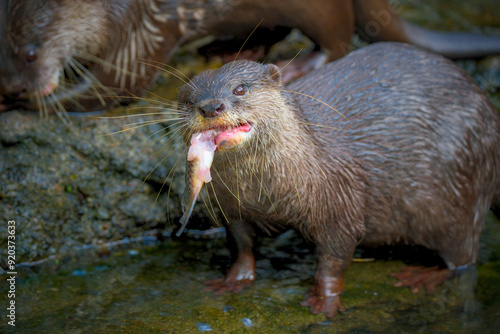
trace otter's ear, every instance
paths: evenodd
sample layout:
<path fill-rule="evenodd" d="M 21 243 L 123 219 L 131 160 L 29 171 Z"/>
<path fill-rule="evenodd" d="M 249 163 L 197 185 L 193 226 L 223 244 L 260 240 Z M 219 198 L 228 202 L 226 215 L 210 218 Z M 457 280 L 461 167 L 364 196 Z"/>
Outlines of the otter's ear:
<path fill-rule="evenodd" d="M 282 81 L 282 76 L 279 67 L 273 64 L 270 64 L 266 66 L 268 66 L 269 76 L 270 74 L 269 79 L 270 79 L 274 81 L 279 85 L 281 85 Z"/>

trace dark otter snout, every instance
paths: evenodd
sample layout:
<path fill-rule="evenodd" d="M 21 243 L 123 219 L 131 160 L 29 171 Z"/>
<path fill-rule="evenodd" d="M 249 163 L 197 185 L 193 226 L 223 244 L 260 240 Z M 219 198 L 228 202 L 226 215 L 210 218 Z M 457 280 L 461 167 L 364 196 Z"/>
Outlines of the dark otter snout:
<path fill-rule="evenodd" d="M 198 107 L 198 110 L 203 117 L 208 118 L 212 118 L 216 117 L 221 114 L 224 110 L 225 106 L 221 101 L 217 100 L 208 100 L 210 101 L 205 101 L 201 103 Z"/>
<path fill-rule="evenodd" d="M 5 95 L 6 98 L 11 99 L 18 99 L 23 98 L 26 93 L 26 89 L 23 87 L 18 87 L 16 86 L 9 92 L 6 94 Z"/>

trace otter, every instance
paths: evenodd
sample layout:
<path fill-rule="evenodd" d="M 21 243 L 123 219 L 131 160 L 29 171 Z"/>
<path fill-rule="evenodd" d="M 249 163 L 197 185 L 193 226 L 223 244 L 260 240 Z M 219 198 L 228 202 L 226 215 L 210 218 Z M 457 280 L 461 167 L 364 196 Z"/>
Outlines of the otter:
<path fill-rule="evenodd" d="M 243 60 L 228 63 L 219 69 L 202 72 L 181 88 L 178 99 L 178 110 L 183 136 L 195 161 L 206 153 L 209 157 L 198 173 L 207 176 L 207 167 L 213 173 L 202 182 L 210 182 L 209 193 L 216 198 L 236 249 L 235 261 L 224 278 L 207 283 L 214 292 L 237 291 L 256 280 L 253 250 L 257 231 L 271 232 L 294 227 L 316 246 L 317 266 L 314 284 L 302 305 L 309 306 L 312 313 L 325 313 L 329 318 L 344 309 L 340 298 L 344 284 L 343 275 L 358 244 L 371 245 L 411 244 L 424 246 L 439 253 L 448 267 L 421 271 L 411 270 L 401 273 L 399 285 L 409 285 L 414 292 L 424 287 L 431 290 L 440 282 L 477 261 L 480 234 L 484 219 L 491 206 L 499 216 L 500 191 L 500 116 L 489 100 L 470 77 L 450 60 L 406 44 L 383 42 L 362 48 L 301 78 L 285 87 L 281 82 L 279 67 Z"/>
<path fill-rule="evenodd" d="M 0 94 L 3 98 L 4 109 L 18 107 L 36 109 L 85 111 L 104 109 L 117 103 L 117 96 L 140 94 L 157 74 L 158 70 L 152 66 L 166 61 L 180 37 L 178 23 L 172 19 L 175 5 L 172 1 L 104 0 L 93 1 L 47 0 L 39 1 L 29 0 L 7 1 L 0 3 L 0 57 L 2 61 L 0 68 Z"/>
<path fill-rule="evenodd" d="M 122 96 L 138 96 L 157 76 L 163 64 L 167 63 L 178 46 L 211 35 L 221 38 L 229 36 L 246 36 L 262 21 L 260 28 L 275 31 L 279 39 L 283 37 L 282 28 L 297 28 L 327 52 L 331 60 L 342 57 L 348 52 L 352 35 L 356 31 L 368 41 L 388 40 L 411 43 L 451 57 L 474 57 L 500 53 L 500 38 L 463 33 L 440 33 L 420 28 L 401 19 L 385 0 L 364 1 L 360 0 L 311 0 L 306 3 L 300 0 L 263 1 L 237 0 L 101 0 L 91 1 L 75 0 L 5 0 L 0 3 L 0 103 L 0 111 L 20 107 L 31 109 L 89 111 L 110 108 L 120 101 L 132 101 Z M 275 43 L 275 37 L 270 38 L 269 43 Z"/>

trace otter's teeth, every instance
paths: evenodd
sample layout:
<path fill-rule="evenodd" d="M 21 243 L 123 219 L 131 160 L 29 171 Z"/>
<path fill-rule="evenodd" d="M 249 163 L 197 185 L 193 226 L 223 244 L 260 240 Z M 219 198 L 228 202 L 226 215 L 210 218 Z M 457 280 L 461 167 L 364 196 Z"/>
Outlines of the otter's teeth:
<path fill-rule="evenodd" d="M 42 91 L 42 96 L 47 96 L 51 94 L 58 86 L 59 83 L 60 71 L 58 70 L 54 72 L 54 73 L 47 84 L 45 86 Z"/>

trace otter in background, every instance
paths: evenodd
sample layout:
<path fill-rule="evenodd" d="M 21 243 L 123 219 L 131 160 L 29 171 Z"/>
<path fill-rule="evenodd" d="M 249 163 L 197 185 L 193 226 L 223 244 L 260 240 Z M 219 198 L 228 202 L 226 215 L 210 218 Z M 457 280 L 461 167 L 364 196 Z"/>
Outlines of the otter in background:
<path fill-rule="evenodd" d="M 466 33 L 443 33 L 426 30 L 402 20 L 390 7 L 386 0 L 363 1 L 359 0 L 312 0 L 307 2 L 299 0 L 258 1 L 242 0 L 203 1 L 195 0 L 99 0 L 95 1 L 71 0 L 5 0 L 0 3 L 0 104 L 0 111 L 18 107 L 48 111 L 67 110 L 84 111 L 110 108 L 120 101 L 119 96 L 140 94 L 156 77 L 162 64 L 167 63 L 178 46 L 205 36 L 246 36 L 262 21 L 262 29 L 297 28 L 328 53 L 330 60 L 340 58 L 348 52 L 352 34 L 356 30 L 368 41 L 390 40 L 410 43 L 450 57 L 477 57 L 500 52 L 500 37 L 482 36 Z M 273 37 L 263 43 L 274 43 Z"/>

